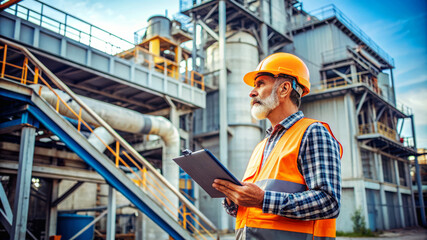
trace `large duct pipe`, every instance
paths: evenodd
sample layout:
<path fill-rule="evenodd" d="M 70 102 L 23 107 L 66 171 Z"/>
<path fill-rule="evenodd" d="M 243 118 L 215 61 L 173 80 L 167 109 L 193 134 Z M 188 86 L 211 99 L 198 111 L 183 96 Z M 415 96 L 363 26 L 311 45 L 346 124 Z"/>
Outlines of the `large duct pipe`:
<path fill-rule="evenodd" d="M 101 152 L 103 152 L 107 149 L 106 145 L 109 145 L 113 143 L 114 141 L 114 137 L 103 127 L 97 127 L 90 135 L 88 139 L 88 140 L 95 148 Z"/>
<path fill-rule="evenodd" d="M 145 115 L 138 112 L 114 105 L 85 97 L 78 96 L 85 103 L 97 114 L 113 128 L 121 131 L 133 133 L 152 134 L 161 137 L 165 145 L 164 158 L 162 162 L 162 170 L 163 174 L 174 187 L 178 190 L 179 182 L 179 168 L 171 159 L 180 154 L 180 137 L 178 131 L 172 123 L 164 117 L 158 116 Z M 32 85 L 33 89 L 37 92 L 50 104 L 55 108 L 58 102 L 56 95 L 46 87 L 39 85 Z M 56 92 L 68 105 L 74 112 L 79 113 L 80 109 L 80 105 L 75 102 L 69 95 L 57 89 Z M 63 104 L 59 104 L 58 112 L 65 116 L 76 119 L 76 116 Z M 90 115 L 83 110 L 81 114 L 81 118 L 88 123 L 96 126 L 99 125 Z M 98 150 L 103 151 L 103 149 L 98 148 L 101 143 L 96 140 L 91 140 L 92 143 L 96 145 Z M 111 138 L 110 134 L 101 133 L 106 139 Z M 99 133 L 105 130 L 99 129 Z M 171 199 L 177 199 L 174 195 Z"/>

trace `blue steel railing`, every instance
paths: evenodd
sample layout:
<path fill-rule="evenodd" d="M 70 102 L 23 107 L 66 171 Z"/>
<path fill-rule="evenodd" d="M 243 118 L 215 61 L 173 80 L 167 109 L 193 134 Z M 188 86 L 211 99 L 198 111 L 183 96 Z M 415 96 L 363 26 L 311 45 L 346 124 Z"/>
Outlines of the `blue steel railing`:
<path fill-rule="evenodd" d="M 13 5 L 4 11 L 26 20 L 64 36 L 109 54 L 114 55 L 134 47 L 133 43 L 109 32 L 93 25 L 81 19 L 67 13 L 54 7 L 37 0 L 31 1 L 24 1 L 18 4 Z"/>
<path fill-rule="evenodd" d="M 300 27 L 307 24 L 311 23 L 316 20 L 321 21 L 328 18 L 335 17 L 342 23 L 350 30 L 362 41 L 370 48 L 375 52 L 385 61 L 394 68 L 394 59 L 389 55 L 382 49 L 362 30 L 345 15 L 335 5 L 331 4 L 309 12 L 310 18 L 308 18 L 306 22 L 302 22 L 299 26 L 297 25 L 293 27 Z"/>

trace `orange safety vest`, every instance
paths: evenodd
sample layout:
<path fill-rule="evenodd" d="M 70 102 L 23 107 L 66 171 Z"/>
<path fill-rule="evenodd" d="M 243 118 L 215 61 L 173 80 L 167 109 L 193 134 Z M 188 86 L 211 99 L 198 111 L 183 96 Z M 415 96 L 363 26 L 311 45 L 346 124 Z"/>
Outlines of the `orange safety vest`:
<path fill-rule="evenodd" d="M 288 129 L 278 142 L 266 160 L 261 168 L 264 150 L 267 141 L 267 137 L 255 147 L 243 178 L 243 182 L 248 182 L 255 183 L 264 190 L 293 193 L 304 191 L 308 189 L 304 178 L 298 169 L 298 165 L 297 161 L 302 138 L 309 125 L 320 121 L 307 118 L 303 118 L 295 123 L 292 127 Z M 283 239 L 290 240 L 335 239 L 336 235 L 336 219 L 326 219 L 310 221 L 299 220 L 288 218 L 273 214 L 263 213 L 261 208 L 245 207 L 239 206 L 236 221 L 236 239 Z M 329 131 L 335 139 L 328 124 L 321 122 Z M 340 143 L 340 156 L 342 156 L 342 148 Z"/>

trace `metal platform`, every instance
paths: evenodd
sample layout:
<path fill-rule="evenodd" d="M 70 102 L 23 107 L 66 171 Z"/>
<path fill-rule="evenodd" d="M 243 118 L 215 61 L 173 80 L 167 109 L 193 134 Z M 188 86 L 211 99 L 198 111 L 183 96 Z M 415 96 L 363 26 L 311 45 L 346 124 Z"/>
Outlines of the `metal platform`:
<path fill-rule="evenodd" d="M 242 4 L 242 1 L 238 0 L 226 0 L 226 11 L 227 15 L 226 19 L 228 27 L 241 29 L 243 28 L 253 32 L 260 40 L 261 32 L 260 24 L 264 24 L 267 26 L 268 44 L 271 49 L 292 42 L 292 38 L 288 33 L 284 33 L 276 29 L 269 24 L 263 21 L 257 13 L 250 10 Z M 203 20 L 209 19 L 205 24 L 212 30 L 218 29 L 219 20 L 219 10 L 218 6 L 219 0 L 207 0 L 205 1 L 193 1 L 194 5 L 187 4 L 186 9 L 181 9 L 183 14 L 190 16 L 194 15 L 194 17 Z M 188 0 L 180 0 L 184 2 L 188 2 Z"/>
<path fill-rule="evenodd" d="M 53 31 L 34 23 L 36 21 L 28 21 L 4 11 L 0 15 L 0 36 L 22 43 L 46 66 L 56 75 L 62 79 L 72 90 L 79 94 L 135 110 L 144 113 L 149 113 L 170 107 L 165 97 L 170 97 L 175 104 L 184 108 L 205 108 L 205 91 L 157 71 L 140 65 L 131 60 L 122 59 L 70 38 L 65 35 Z"/>

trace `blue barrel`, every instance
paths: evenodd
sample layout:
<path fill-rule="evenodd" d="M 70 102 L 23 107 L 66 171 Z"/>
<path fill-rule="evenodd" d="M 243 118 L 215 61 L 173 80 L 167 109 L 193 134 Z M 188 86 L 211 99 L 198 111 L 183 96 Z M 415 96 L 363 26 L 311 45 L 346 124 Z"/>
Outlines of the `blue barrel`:
<path fill-rule="evenodd" d="M 57 225 L 57 235 L 62 235 L 61 240 L 67 240 L 74 236 L 77 233 L 95 219 L 93 216 L 80 215 L 76 214 L 58 214 Z M 94 225 L 93 225 L 80 235 L 76 240 L 92 240 L 94 237 Z"/>

